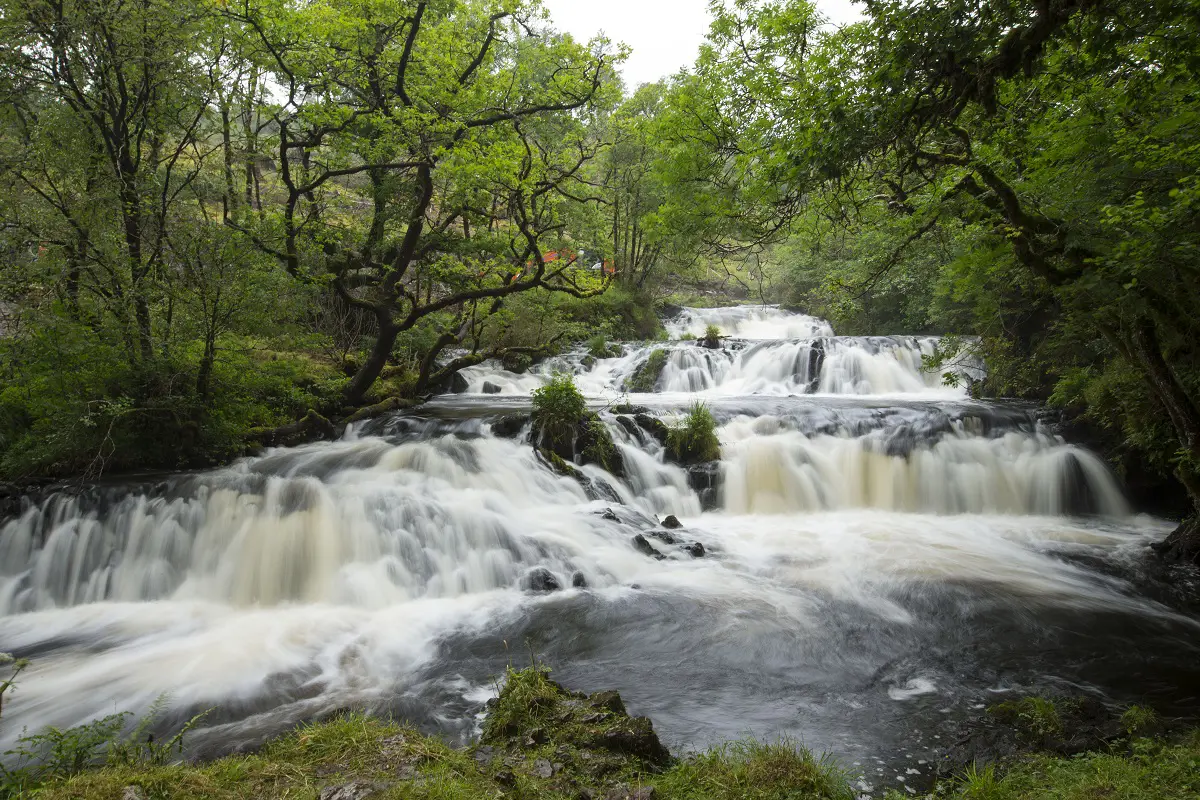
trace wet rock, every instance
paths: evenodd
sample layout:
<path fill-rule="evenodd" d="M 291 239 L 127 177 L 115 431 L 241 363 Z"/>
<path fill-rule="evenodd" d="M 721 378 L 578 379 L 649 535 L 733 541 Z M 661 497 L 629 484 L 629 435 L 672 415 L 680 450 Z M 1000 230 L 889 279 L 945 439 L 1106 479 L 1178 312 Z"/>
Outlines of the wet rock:
<path fill-rule="evenodd" d="M 491 431 L 494 436 L 501 438 L 515 438 L 519 436 L 524 429 L 529 420 L 528 416 L 520 415 L 508 415 L 498 419 L 491 423 Z"/>
<path fill-rule="evenodd" d="M 589 585 L 586 578 L 582 572 L 576 571 L 572 577 L 572 586 L 575 588 L 588 588 Z"/>
<path fill-rule="evenodd" d="M 636 438 L 640 438 L 641 430 L 631 416 L 624 415 L 620 415 L 616 417 L 617 423 L 632 436 Z"/>
<path fill-rule="evenodd" d="M 1007 762 L 1034 753 L 1046 753 L 1067 757 L 1105 749 L 1125 734 L 1117 714 L 1092 696 L 1054 697 L 1045 705 L 1033 705 L 1044 701 L 1026 698 L 993 705 L 987 712 L 966 721 L 950 740 L 954 742 L 942 756 L 935 770 L 939 778 L 957 777 L 974 764 L 980 767 Z"/>
<path fill-rule="evenodd" d="M 675 515 L 669 515 L 663 520 L 662 525 L 665 529 L 676 530 L 682 528 L 682 524 Z"/>
<path fill-rule="evenodd" d="M 681 539 L 677 536 L 669 531 L 665 530 L 650 530 L 645 533 L 646 536 L 650 537 L 669 545 L 677 545 L 681 543 Z"/>
<path fill-rule="evenodd" d="M 625 785 L 621 785 L 609 790 L 604 796 L 604 800 L 657 800 L 658 796 L 655 787 L 649 786 L 633 788 Z"/>
<path fill-rule="evenodd" d="M 522 579 L 522 588 L 527 591 L 542 593 L 549 593 L 557 591 L 563 587 L 557 578 L 548 568 L 538 567 L 529 571 Z"/>
<path fill-rule="evenodd" d="M 482 386 L 482 393 L 492 395 L 502 393 L 502 387 L 489 381 L 485 381 Z"/>
<path fill-rule="evenodd" d="M 688 468 L 688 479 L 689 487 L 697 493 L 701 502 L 702 510 L 709 511 L 716 509 L 719 504 L 719 491 L 721 484 L 721 462 L 713 461 L 693 465 Z"/>
<path fill-rule="evenodd" d="M 654 548 L 649 542 L 644 535 L 638 534 L 633 537 L 631 541 L 636 550 L 647 556 L 661 560 L 665 557 Z"/>
<path fill-rule="evenodd" d="M 588 699 L 589 704 L 594 708 L 602 709 L 611 713 L 621 715 L 627 715 L 627 711 L 622 698 L 617 691 L 604 691 L 592 694 Z"/>
<path fill-rule="evenodd" d="M 638 406 L 626 403 L 622 403 L 612 407 L 611 412 L 618 415 L 628 415 L 630 416 L 649 413 L 649 408 L 642 406 Z"/>
<path fill-rule="evenodd" d="M 346 784 L 324 788 L 319 795 L 320 800 L 363 800 L 379 793 L 385 788 L 375 784 L 362 781 L 356 781 Z"/>
<path fill-rule="evenodd" d="M 464 393 L 469 391 L 469 384 L 466 378 L 460 373 L 456 372 L 450 380 L 449 392 L 457 394 Z"/>
<path fill-rule="evenodd" d="M 593 742 L 594 746 L 600 747 L 615 753 L 634 757 L 648 764 L 662 767 L 671 762 L 671 756 L 658 738 L 649 719 L 644 717 L 626 719 L 619 725 L 614 726 L 603 733 Z"/>
<path fill-rule="evenodd" d="M 691 542 L 693 543 L 686 544 L 683 549 L 694 558 L 703 558 L 706 554 L 706 550 L 703 544 L 699 542 Z"/>
<path fill-rule="evenodd" d="M 660 420 L 645 413 L 634 415 L 634 419 L 638 426 L 662 445 L 666 444 L 669 432 L 667 425 Z"/>
<path fill-rule="evenodd" d="M 601 515 L 601 518 L 605 520 L 619 523 L 621 520 L 611 508 L 607 508 Z"/>

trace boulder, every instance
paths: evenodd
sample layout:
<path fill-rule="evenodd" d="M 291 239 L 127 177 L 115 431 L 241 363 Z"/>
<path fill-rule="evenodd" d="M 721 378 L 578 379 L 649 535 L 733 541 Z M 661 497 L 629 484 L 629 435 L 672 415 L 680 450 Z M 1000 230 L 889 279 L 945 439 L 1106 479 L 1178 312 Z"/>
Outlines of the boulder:
<path fill-rule="evenodd" d="M 482 393 L 493 395 L 502 393 L 502 388 L 498 385 L 489 381 L 485 381 L 482 386 Z"/>
<path fill-rule="evenodd" d="M 589 585 L 585 576 L 582 572 L 576 571 L 572 576 L 572 584 L 573 588 L 588 588 Z"/>
<path fill-rule="evenodd" d="M 703 558 L 706 554 L 706 550 L 703 544 L 699 542 L 692 542 L 684 545 L 683 549 L 694 558 Z"/>
<path fill-rule="evenodd" d="M 548 568 L 538 567 L 529 571 L 522 579 L 521 583 L 524 590 L 539 593 L 549 593 L 560 590 L 562 587 L 558 579 Z"/>
<path fill-rule="evenodd" d="M 638 426 L 662 445 L 666 444 L 669 432 L 668 426 L 660 420 L 645 413 L 634 415 L 634 419 Z"/>
<path fill-rule="evenodd" d="M 507 415 L 498 419 L 491 423 L 491 431 L 493 435 L 499 438 L 516 438 L 522 432 L 529 421 L 529 417 L 524 415 L 514 414 L 516 415 Z"/>
<path fill-rule="evenodd" d="M 635 549 L 645 555 L 661 560 L 665 557 L 653 547 L 643 534 L 639 534 L 632 537 L 632 543 Z"/>
<path fill-rule="evenodd" d="M 460 373 L 456 372 L 451 378 L 449 388 L 450 393 L 460 394 L 469 391 L 469 384 L 466 378 Z"/>
<path fill-rule="evenodd" d="M 669 515 L 662 521 L 662 527 L 671 530 L 677 530 L 683 528 L 682 524 L 675 515 Z"/>

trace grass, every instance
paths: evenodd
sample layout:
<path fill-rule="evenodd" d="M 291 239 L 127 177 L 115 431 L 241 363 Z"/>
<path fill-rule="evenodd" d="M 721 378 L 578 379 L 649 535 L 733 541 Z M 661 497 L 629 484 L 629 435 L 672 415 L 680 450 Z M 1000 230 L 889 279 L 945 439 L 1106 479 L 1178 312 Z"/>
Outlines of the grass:
<path fill-rule="evenodd" d="M 232 756 L 205 764 L 164 764 L 157 758 L 109 759 L 106 767 L 76 766 L 22 785 L 0 784 L 0 798 L 38 798 L 42 800 L 100 800 L 140 794 L 149 800 L 318 800 L 328 789 L 353 784 L 370 790 L 361 796 L 379 800 L 568 800 L 625 796 L 642 787 L 658 800 L 854 800 L 851 776 L 791 742 L 737 742 L 681 759 L 673 758 L 660 743 L 649 720 L 630 716 L 615 691 L 588 695 L 569 691 L 553 681 L 547 669 L 537 665 L 521 671 L 509 669 L 496 699 L 489 703 L 480 744 L 460 750 L 407 726 L 354 713 L 299 727 L 253 754 Z M 1170 743 L 1145 738 L 1126 741 L 1117 750 L 1068 758 L 1035 755 L 1013 764 L 1003 773 L 992 767 L 971 770 L 959 781 L 942 784 L 931 798 L 942 800 L 1197 800 L 1200 796 L 1200 731 Z M 1013 703 L 1007 713 L 1036 718 L 1043 728 L 1062 718 L 1045 703 Z M 1124 715 L 1129 727 L 1158 724 L 1152 712 L 1134 708 Z M 885 800 L 899 800 L 910 796 L 892 791 Z"/>
<path fill-rule="evenodd" d="M 717 426 L 716 420 L 704 404 L 698 402 L 693 404 L 684 420 L 680 425 L 670 428 L 667 439 L 668 454 L 676 461 L 683 464 L 691 464 L 715 461 L 721 459 L 721 446 L 716 432 Z"/>
<path fill-rule="evenodd" d="M 555 374 L 549 383 L 534 391 L 532 401 L 534 427 L 541 444 L 556 450 L 568 449 L 573 443 L 576 429 L 587 413 L 587 402 L 576 386 L 572 376 L 568 374 Z"/>
<path fill-rule="evenodd" d="M 949 800 L 1195 800 L 1200 797 L 1200 733 L 1193 733 L 1188 738 L 1171 745 L 1144 739 L 1135 741 L 1128 752 L 1086 755 L 1072 758 L 1033 757 L 1016 765 L 1002 775 L 993 768 L 972 771 L 957 785 L 937 796 Z M 899 800 L 904 796 L 894 792 L 887 800 Z"/>
<path fill-rule="evenodd" d="M 850 800 L 854 796 L 840 772 L 792 744 L 735 744 L 675 762 L 659 743 L 648 720 L 628 716 L 617 694 L 609 692 L 588 696 L 567 691 L 552 681 L 543 667 L 509 672 L 498 698 L 491 704 L 480 745 L 459 750 L 404 726 L 353 714 L 305 726 L 273 742 L 257 754 L 233 756 L 203 765 L 110 766 L 48 783 L 36 795 L 47 800 L 108 800 L 122 797 L 126 787 L 139 787 L 149 800 L 254 800 L 270 798 L 317 800 L 323 789 L 358 781 L 376 787 L 372 800 L 495 800 L 499 798 L 562 800 L 606 796 L 617 787 L 654 787 L 658 800 Z"/>
<path fill-rule="evenodd" d="M 1061 736 L 1065 730 L 1059 708 L 1053 700 L 1035 696 L 993 705 L 988 709 L 988 713 L 1005 723 L 1013 726 L 1022 737 L 1030 741 L 1039 741 L 1051 736 Z M 1065 703 L 1070 701 L 1063 700 L 1058 702 Z"/>

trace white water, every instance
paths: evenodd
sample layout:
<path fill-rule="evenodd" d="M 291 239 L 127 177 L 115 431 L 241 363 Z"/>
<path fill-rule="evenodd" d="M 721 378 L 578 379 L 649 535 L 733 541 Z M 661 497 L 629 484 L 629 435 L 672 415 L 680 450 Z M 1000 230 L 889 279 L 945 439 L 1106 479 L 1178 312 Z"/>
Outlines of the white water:
<path fill-rule="evenodd" d="M 932 339 L 836 340 L 821 322 L 759 308 L 687 312 L 676 331 L 714 323 L 776 340 L 723 352 L 676 344 L 652 412 L 670 422 L 697 392 L 713 400 L 724 452 L 716 511 L 702 512 L 701 497 L 649 436 L 628 431 L 604 410 L 627 469 L 624 481 L 589 466 L 590 490 L 549 470 L 525 443 L 488 434 L 488 398 L 448 398 L 442 408 L 458 421 L 374 429 L 374 435 L 274 452 L 151 492 L 107 490 L 85 499 L 59 496 L 0 526 L 0 649 L 33 654 L 34 665 L 5 706 L 0 750 L 25 727 L 66 726 L 120 710 L 143 711 L 165 693 L 182 715 L 213 706 L 219 710 L 195 744 L 210 751 L 255 742 L 304 718 L 349 706 L 400 709 L 442 729 L 469 730 L 472 703 L 527 635 L 580 688 L 622 688 L 639 712 L 652 712 L 672 743 L 702 745 L 734 735 L 799 732 L 779 697 L 810 705 L 805 738 L 816 747 L 887 750 L 886 735 L 848 740 L 841 700 L 890 719 L 938 672 L 922 655 L 950 646 L 992 646 L 987 629 L 962 622 L 977 613 L 1025 627 L 994 644 L 1020 654 L 1066 611 L 1078 620 L 1131 618 L 1152 650 L 1155 627 L 1189 624 L 1139 593 L 1123 574 L 1165 526 L 1133 516 L 1101 460 L 1050 435 L 1024 412 L 946 402 L 966 393 L 932 384 L 919 368 Z M 630 345 L 624 357 L 578 368 L 579 384 L 593 397 L 608 399 L 650 348 Z M 684 539 L 705 545 L 704 559 L 650 537 L 664 559 L 647 558 L 629 542 L 669 512 L 685 519 Z M 934 682 L 966 694 L 1027 673 L 992 676 L 994 658 Z M 484 367 L 470 378 L 525 395 L 543 379 Z M 1027 657 L 1031 675 L 1068 674 L 1083 657 L 1044 661 L 1035 648 Z M 544 596 L 523 591 L 532 569 L 549 570 L 565 590 Z M 796 331 L 826 337 L 820 376 L 805 373 L 809 350 Z M 815 380 L 837 399 L 807 396 Z M 891 676 L 886 686 L 865 681 L 881 669 Z M 939 617 L 947 602 L 959 610 L 956 619 Z"/>

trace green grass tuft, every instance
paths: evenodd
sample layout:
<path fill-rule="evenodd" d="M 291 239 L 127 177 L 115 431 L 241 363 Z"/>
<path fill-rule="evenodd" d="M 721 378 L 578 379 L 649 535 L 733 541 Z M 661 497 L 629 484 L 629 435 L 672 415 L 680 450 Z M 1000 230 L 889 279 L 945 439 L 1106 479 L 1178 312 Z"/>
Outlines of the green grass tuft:
<path fill-rule="evenodd" d="M 670 428 L 667 439 L 668 454 L 679 463 L 690 464 L 715 461 L 721 459 L 721 446 L 716 431 L 718 424 L 705 404 L 697 402 L 690 409 L 688 414 L 681 424 Z"/>

